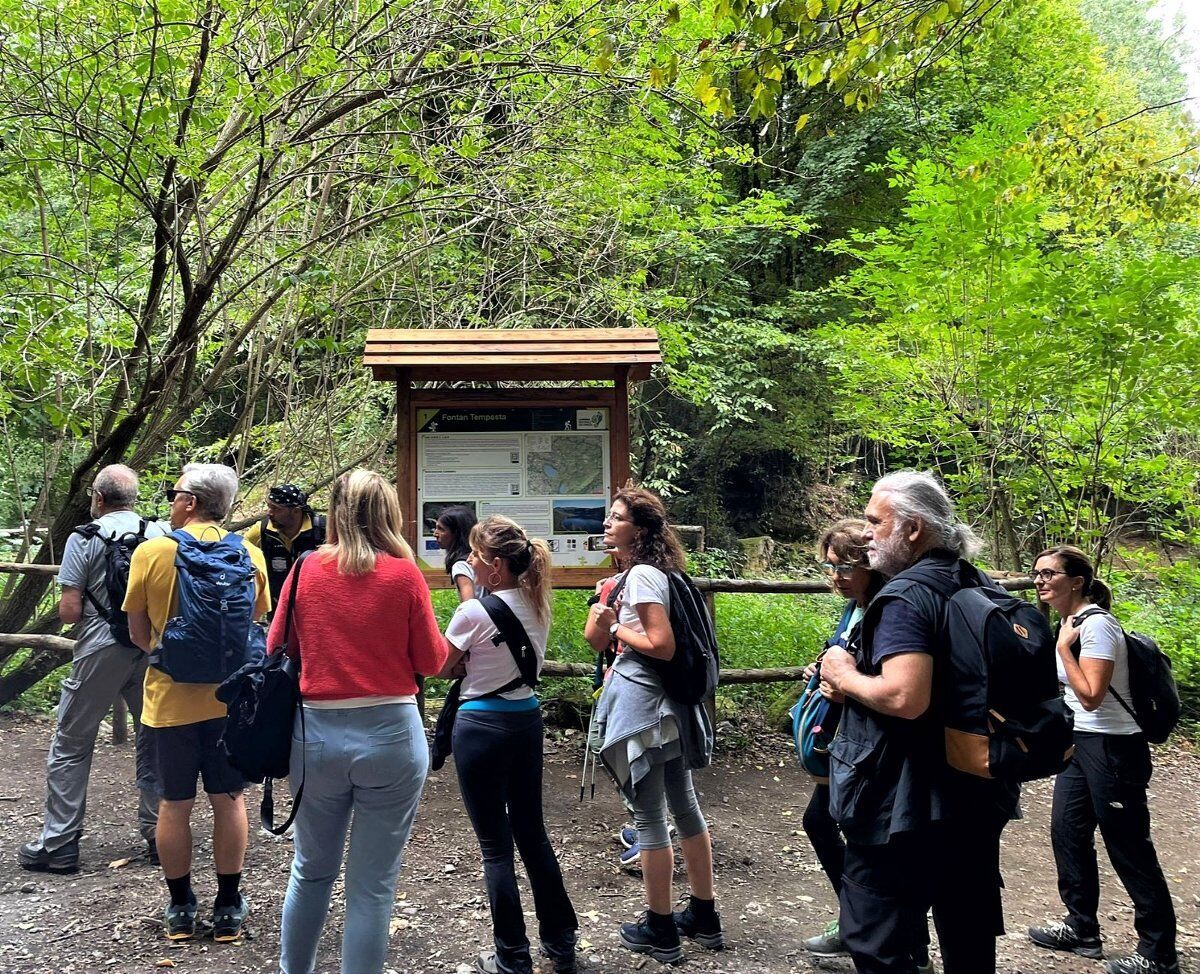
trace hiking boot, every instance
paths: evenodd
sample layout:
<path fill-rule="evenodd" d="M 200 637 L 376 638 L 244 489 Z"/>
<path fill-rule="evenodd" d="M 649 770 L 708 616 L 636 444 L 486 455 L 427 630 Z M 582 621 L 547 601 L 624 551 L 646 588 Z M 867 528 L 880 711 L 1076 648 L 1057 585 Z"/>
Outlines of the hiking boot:
<path fill-rule="evenodd" d="M 239 894 L 239 899 L 237 904 L 218 907 L 214 906 L 212 920 L 213 939 L 217 942 L 233 942 L 240 937 L 243 925 L 249 913 L 249 903 L 244 895 Z"/>
<path fill-rule="evenodd" d="M 147 839 L 147 851 L 146 856 L 148 864 L 152 866 L 157 867 L 161 865 L 155 838 Z"/>
<path fill-rule="evenodd" d="M 1108 961 L 1105 966 L 1106 974 L 1178 974 L 1179 970 L 1178 961 L 1166 962 L 1153 961 L 1135 952 L 1134 954 Z"/>
<path fill-rule="evenodd" d="M 1043 927 L 1029 927 L 1028 932 L 1029 939 L 1038 946 L 1072 953 L 1092 959 L 1100 959 L 1103 955 L 1100 936 L 1081 937 L 1074 929 L 1064 922 L 1056 922 Z"/>
<path fill-rule="evenodd" d="M 164 912 L 165 924 L 165 932 L 168 939 L 174 941 L 190 940 L 195 934 L 197 910 L 197 902 L 194 897 L 188 904 L 168 904 Z"/>
<path fill-rule="evenodd" d="M 679 963 L 683 958 L 683 951 L 680 943 L 679 932 L 672 915 L 660 915 L 647 911 L 634 923 L 627 923 L 620 925 L 619 940 L 623 946 L 632 951 L 648 955 L 660 963 L 669 964 Z"/>
<path fill-rule="evenodd" d="M 540 954 L 552 961 L 555 974 L 578 974 L 578 960 L 573 946 L 569 955 L 550 951 L 543 945 L 540 949 Z"/>
<path fill-rule="evenodd" d="M 682 911 L 675 911 L 672 916 L 680 935 L 691 939 L 704 948 L 715 951 L 723 950 L 725 946 L 719 912 L 714 910 L 711 900 L 705 905 L 695 897 L 691 896 L 687 907 Z"/>
<path fill-rule="evenodd" d="M 822 957 L 848 956 L 849 952 L 839 935 L 839 920 L 833 920 L 827 924 L 823 933 L 806 939 L 802 943 L 803 947 L 815 956 Z"/>
<path fill-rule="evenodd" d="M 40 841 L 28 842 L 18 850 L 18 859 L 20 867 L 28 871 L 48 872 L 54 874 L 73 874 L 79 870 L 79 844 L 77 838 L 54 850 L 46 850 Z"/>
<path fill-rule="evenodd" d="M 532 964 L 530 963 L 520 966 L 511 966 L 502 962 L 495 951 L 483 951 L 477 956 L 474 967 L 479 974 L 532 974 Z"/>
<path fill-rule="evenodd" d="M 620 830 L 618 834 L 619 843 L 627 850 L 638 843 L 638 833 L 636 827 L 629 825 L 625 825 Z"/>

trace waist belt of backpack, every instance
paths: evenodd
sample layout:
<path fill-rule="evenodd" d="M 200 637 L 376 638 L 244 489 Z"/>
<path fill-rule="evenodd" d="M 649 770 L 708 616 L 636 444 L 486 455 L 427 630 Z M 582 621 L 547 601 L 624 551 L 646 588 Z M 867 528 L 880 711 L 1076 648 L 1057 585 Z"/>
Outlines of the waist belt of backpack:
<path fill-rule="evenodd" d="M 301 780 L 294 796 L 288 818 L 278 827 L 273 825 L 274 813 L 273 778 L 264 778 L 262 800 L 260 806 L 260 823 L 265 830 L 274 835 L 283 835 L 294 821 L 303 796 L 306 773 L 306 733 L 303 700 L 298 691 L 297 700 L 301 725 Z M 299 578 L 304 561 L 311 552 L 303 552 L 295 564 L 289 589 L 289 602 L 285 620 L 283 641 L 278 652 L 287 653 L 289 646 Z M 295 673 L 296 684 L 299 689 L 302 664 L 297 646 Z"/>

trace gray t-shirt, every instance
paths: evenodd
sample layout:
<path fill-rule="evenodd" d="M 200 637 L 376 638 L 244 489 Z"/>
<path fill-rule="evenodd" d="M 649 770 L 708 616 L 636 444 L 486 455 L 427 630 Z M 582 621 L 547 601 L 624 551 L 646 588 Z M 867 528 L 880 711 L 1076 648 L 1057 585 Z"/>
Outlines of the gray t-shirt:
<path fill-rule="evenodd" d="M 87 590 L 103 607 L 108 608 L 108 599 L 105 584 L 105 546 L 101 538 L 87 538 L 72 532 L 66 543 L 57 580 L 60 586 Z M 91 600 L 84 595 L 81 620 L 75 631 L 76 639 L 73 657 L 78 659 L 116 643 L 106 621 L 97 611 Z M 99 525 L 104 536 L 111 537 L 137 532 L 140 519 L 138 514 L 132 511 L 118 511 L 104 515 L 93 522 Z M 152 538 L 168 533 L 168 529 L 156 521 L 146 520 L 145 537 Z"/>

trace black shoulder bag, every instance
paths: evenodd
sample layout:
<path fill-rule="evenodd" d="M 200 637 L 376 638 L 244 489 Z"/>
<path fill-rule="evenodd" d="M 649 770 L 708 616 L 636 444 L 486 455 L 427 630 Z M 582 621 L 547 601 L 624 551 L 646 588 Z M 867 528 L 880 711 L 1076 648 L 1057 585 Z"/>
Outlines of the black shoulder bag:
<path fill-rule="evenodd" d="M 521 675 L 498 688 L 471 699 L 478 700 L 493 698 L 524 685 L 534 689 L 539 683 L 537 657 L 531 641 L 524 627 L 508 605 L 499 596 L 490 593 L 478 599 L 498 631 L 491 641 L 496 647 L 503 643 L 507 646 Z M 458 711 L 462 703 L 460 695 L 463 678 L 458 678 L 449 688 L 435 727 L 431 752 L 431 770 L 439 770 L 452 752 L 452 735 Z"/>

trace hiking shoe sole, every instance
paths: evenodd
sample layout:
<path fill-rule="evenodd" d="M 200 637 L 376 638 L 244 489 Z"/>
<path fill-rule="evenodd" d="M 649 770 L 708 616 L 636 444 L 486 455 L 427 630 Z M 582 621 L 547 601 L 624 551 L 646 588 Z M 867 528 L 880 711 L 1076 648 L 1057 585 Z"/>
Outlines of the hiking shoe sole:
<path fill-rule="evenodd" d="M 650 944 L 638 943 L 628 940 L 622 931 L 619 936 L 622 946 L 634 952 L 647 955 L 660 963 L 667 964 L 679 964 L 683 958 L 683 952 L 682 945 L 669 948 L 656 947 Z"/>
<path fill-rule="evenodd" d="M 725 947 L 725 943 L 722 931 L 715 933 L 700 933 L 685 935 L 696 944 L 710 951 L 722 951 Z"/>
<path fill-rule="evenodd" d="M 248 916 L 250 911 L 248 900 L 242 894 L 236 907 L 224 907 L 214 910 L 212 921 L 214 943 L 229 943 L 238 940 L 242 935 L 244 923 Z"/>

